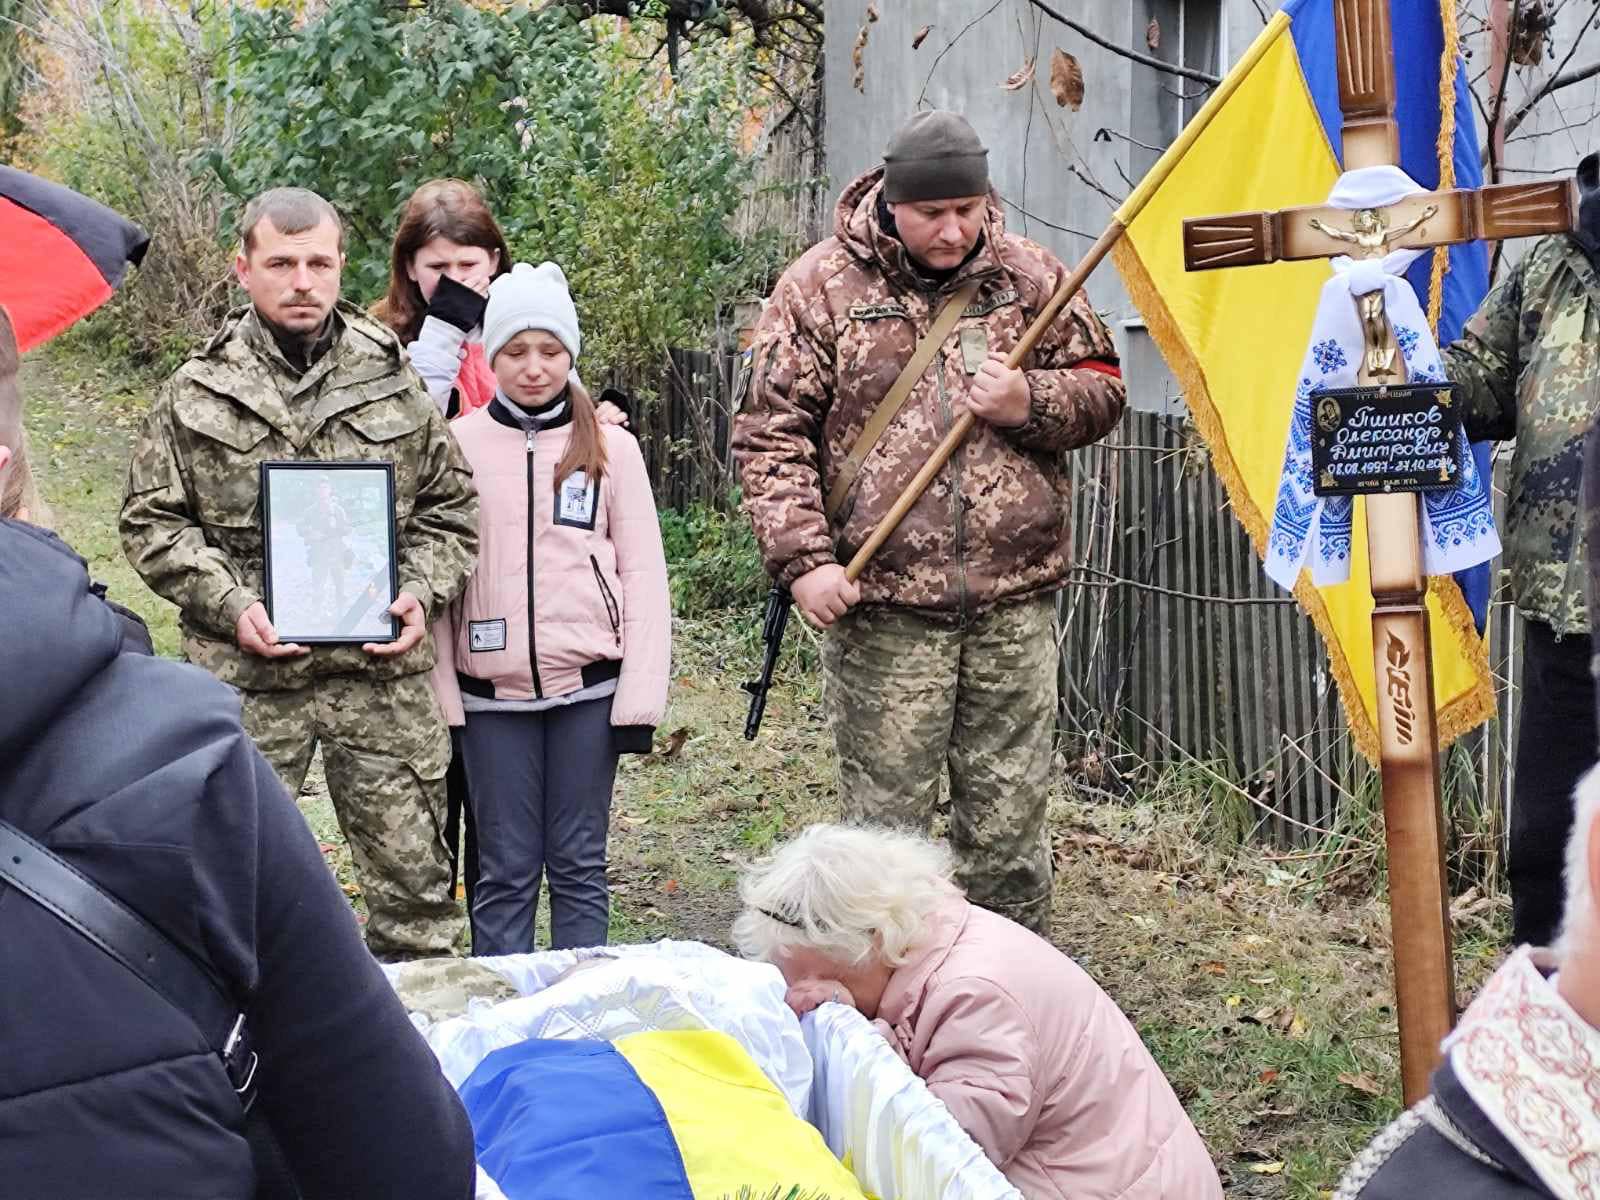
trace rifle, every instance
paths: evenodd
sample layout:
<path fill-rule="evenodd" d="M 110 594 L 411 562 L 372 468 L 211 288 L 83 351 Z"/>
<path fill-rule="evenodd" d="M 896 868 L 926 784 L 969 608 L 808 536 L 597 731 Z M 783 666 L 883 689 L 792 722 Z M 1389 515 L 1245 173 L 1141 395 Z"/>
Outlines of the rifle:
<path fill-rule="evenodd" d="M 781 649 L 782 641 L 793 603 L 789 589 L 775 584 L 769 592 L 763 621 L 762 636 L 765 652 L 759 679 L 741 685 L 751 696 L 744 734 L 746 740 L 755 740 L 759 730 Z"/>

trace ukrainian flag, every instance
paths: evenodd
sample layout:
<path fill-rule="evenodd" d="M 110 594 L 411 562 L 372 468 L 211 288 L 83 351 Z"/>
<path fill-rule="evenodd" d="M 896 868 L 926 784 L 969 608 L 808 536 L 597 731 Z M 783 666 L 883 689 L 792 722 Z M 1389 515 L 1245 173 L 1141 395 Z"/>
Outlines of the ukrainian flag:
<path fill-rule="evenodd" d="M 638 1032 L 609 1042 L 530 1039 L 489 1053 L 459 1090 L 474 1129 L 478 1162 L 509 1200 L 589 1200 L 611 1196 L 631 1200 L 869 1200 L 850 1171 L 832 1155 L 818 1131 L 791 1111 L 784 1097 L 733 1037 L 717 1031 Z"/>
<path fill-rule="evenodd" d="M 1296 379 L 1329 265 L 1319 261 L 1189 273 L 1184 270 L 1181 231 L 1185 218 L 1322 203 L 1342 171 L 1333 0 L 1288 0 L 1200 112 L 1116 214 L 1126 232 L 1112 252 L 1124 282 L 1183 391 L 1234 507 L 1259 555 L 1264 554 L 1289 425 Z M 1482 183 L 1467 77 L 1460 57 L 1455 0 L 1390 0 L 1398 93 L 1397 109 L 1404 171 L 1425 188 L 1476 187 Z M 1441 745 L 1492 716 L 1495 702 L 1485 643 L 1479 635 L 1488 592 L 1488 566 L 1459 579 L 1432 578 L 1428 595 Z M 1303 573 L 1295 593 L 1324 638 L 1353 736 L 1367 758 L 1377 760 L 1376 696 L 1363 504 L 1356 505 L 1351 580 L 1319 591 Z M 1482 243 L 1443 249 L 1418 261 L 1410 277 L 1443 346 L 1455 338 L 1488 289 L 1488 264 Z"/>

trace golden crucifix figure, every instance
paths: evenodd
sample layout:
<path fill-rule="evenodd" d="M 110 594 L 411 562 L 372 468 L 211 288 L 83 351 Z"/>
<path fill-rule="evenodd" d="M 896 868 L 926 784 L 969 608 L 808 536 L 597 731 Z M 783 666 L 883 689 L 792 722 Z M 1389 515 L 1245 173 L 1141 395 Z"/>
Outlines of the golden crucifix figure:
<path fill-rule="evenodd" d="M 1411 220 L 1395 226 L 1389 225 L 1389 210 L 1380 208 L 1366 208 L 1353 211 L 1351 229 L 1342 229 L 1313 216 L 1307 222 L 1311 228 L 1334 240 L 1354 244 L 1351 258 L 1371 260 L 1383 257 L 1393 243 L 1418 229 L 1439 212 L 1438 204 L 1429 204 Z M 1376 291 L 1360 296 L 1357 301 L 1366 336 L 1366 370 L 1374 378 L 1387 379 L 1395 376 L 1396 349 L 1392 342 L 1386 314 L 1384 292 Z"/>
<path fill-rule="evenodd" d="M 1418 498 L 1412 493 L 1365 496 L 1373 612 L 1374 660 L 1403 1090 L 1408 1105 L 1425 1095 L 1441 1042 L 1455 1021 L 1455 1005 L 1434 695 Z M 1191 271 L 1343 255 L 1371 260 L 1397 248 L 1421 250 L 1480 239 L 1498 239 L 1569 230 L 1576 223 L 1576 194 L 1570 180 L 1415 194 L 1384 208 L 1351 211 L 1325 206 L 1200 218 L 1184 222 L 1185 264 Z M 1340 105 L 1344 115 L 1343 164 L 1346 171 L 1398 163 L 1400 155 L 1389 4 L 1368 0 L 1335 0 Z M 1358 382 L 1398 386 L 1406 380 L 1380 290 L 1356 301 L 1367 345 Z"/>
<path fill-rule="evenodd" d="M 1356 303 L 1362 317 L 1366 346 L 1365 365 L 1366 373 L 1378 380 L 1388 380 L 1396 377 L 1395 364 L 1397 347 L 1394 345 L 1385 307 L 1385 292 L 1378 290 L 1358 297 Z"/>
<path fill-rule="evenodd" d="M 1357 247 L 1349 256 L 1359 259 L 1382 258 L 1392 244 L 1417 229 L 1439 212 L 1438 204 L 1429 204 L 1413 219 L 1405 224 L 1392 227 L 1388 224 L 1389 210 L 1380 208 L 1357 209 L 1352 216 L 1353 229 L 1347 230 L 1333 226 L 1314 216 L 1308 219 L 1309 226 L 1326 236 L 1342 242 L 1352 243 Z"/>

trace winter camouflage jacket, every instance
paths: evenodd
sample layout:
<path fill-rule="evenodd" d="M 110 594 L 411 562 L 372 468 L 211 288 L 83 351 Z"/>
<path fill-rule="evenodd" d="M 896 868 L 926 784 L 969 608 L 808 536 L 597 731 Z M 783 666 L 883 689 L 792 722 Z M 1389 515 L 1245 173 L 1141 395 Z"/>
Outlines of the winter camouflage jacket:
<path fill-rule="evenodd" d="M 813 247 L 783 274 L 756 331 L 751 385 L 734 432 L 746 504 L 769 571 L 784 585 L 820 565 L 851 558 L 957 418 L 956 398 L 965 394 L 972 380 L 963 364 L 960 330 L 982 329 L 989 350 L 1009 352 L 1067 274 L 1060 261 L 1036 243 L 1006 233 L 999 205 L 991 200 L 980 250 L 954 277 L 936 287 L 917 273 L 902 242 L 884 230 L 879 218 L 880 168 L 847 187 L 837 209 L 835 236 Z M 1070 494 L 1063 452 L 1092 443 L 1114 428 L 1126 403 L 1111 336 L 1080 292 L 1024 362 L 1031 393 L 1031 415 L 1024 426 L 1006 431 L 980 421 L 858 580 L 864 603 L 890 603 L 953 616 L 1061 584 L 1069 566 Z M 860 434 L 949 295 L 974 278 L 982 281 L 976 297 L 865 464 L 830 528 L 823 498 Z"/>
<path fill-rule="evenodd" d="M 432 618 L 460 591 L 474 566 L 477 548 L 477 500 L 468 468 L 438 409 L 406 362 L 391 331 L 342 302 L 333 318 L 342 325 L 333 345 L 302 377 L 293 371 L 250 307 L 233 312 L 207 347 L 178 369 L 156 398 L 134 449 L 119 523 L 124 552 L 151 589 L 180 607 L 185 656 L 234 686 L 255 690 L 293 689 L 329 673 L 361 672 L 376 680 L 430 670 L 434 655 L 430 639 L 395 659 L 373 658 L 354 645 L 318 646 L 303 658 L 265 659 L 238 650 L 234 631 L 242 611 L 263 597 L 263 540 L 260 508 L 261 462 L 279 460 L 386 461 L 394 464 L 399 588 L 418 597 Z"/>
<path fill-rule="evenodd" d="M 1558 635 L 1588 631 L 1585 552 L 1579 510 L 1585 437 L 1600 405 L 1600 278 L 1581 247 L 1564 234 L 1539 240 L 1472 317 L 1461 339 L 1447 349 L 1444 360 L 1449 378 L 1458 385 L 1467 432 L 1473 440 L 1514 440 L 1504 536 L 1513 600 L 1524 616 L 1549 624 Z"/>

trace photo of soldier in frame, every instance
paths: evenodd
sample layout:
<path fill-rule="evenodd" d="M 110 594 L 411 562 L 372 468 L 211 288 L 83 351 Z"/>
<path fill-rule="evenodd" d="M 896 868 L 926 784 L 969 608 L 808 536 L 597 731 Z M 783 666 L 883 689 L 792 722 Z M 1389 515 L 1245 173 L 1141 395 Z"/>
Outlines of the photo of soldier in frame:
<path fill-rule="evenodd" d="M 262 463 L 261 472 L 265 592 L 264 603 L 281 641 L 300 643 L 378 643 L 392 641 L 398 636 L 397 621 L 387 612 L 398 592 L 393 464 L 385 462 L 335 462 L 293 461 Z"/>

